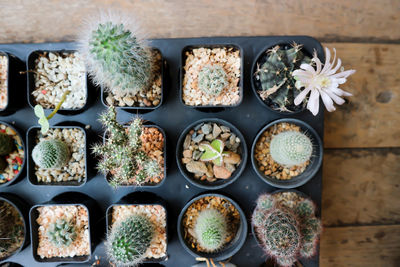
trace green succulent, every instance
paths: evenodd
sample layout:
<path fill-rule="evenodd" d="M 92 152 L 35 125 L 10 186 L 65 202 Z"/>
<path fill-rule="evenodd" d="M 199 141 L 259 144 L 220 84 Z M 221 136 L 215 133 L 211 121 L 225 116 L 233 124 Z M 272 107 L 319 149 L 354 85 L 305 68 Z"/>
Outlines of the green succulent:
<path fill-rule="evenodd" d="M 222 248 L 225 243 L 225 239 L 227 235 L 227 223 L 225 218 L 223 214 L 217 210 L 213 209 L 207 209 L 200 212 L 197 219 L 194 227 L 194 231 L 196 235 L 196 238 L 201 247 L 211 252 L 217 251 L 217 250 Z"/>
<path fill-rule="evenodd" d="M 201 161 L 211 161 L 216 165 L 221 166 L 223 163 L 223 157 L 229 155 L 229 152 L 224 152 L 224 143 L 222 140 L 216 139 L 211 142 L 211 144 L 205 143 L 201 143 L 198 148 L 202 151 L 204 151 L 200 158 Z"/>
<path fill-rule="evenodd" d="M 214 96 L 218 96 L 222 91 L 228 84 L 227 75 L 225 71 L 222 66 L 218 65 L 205 65 L 200 69 L 198 76 L 198 87 L 204 92 L 209 95 Z"/>
<path fill-rule="evenodd" d="M 67 164 L 70 158 L 70 152 L 67 144 L 60 140 L 56 139 L 51 139 L 49 140 L 44 140 L 38 143 L 34 148 L 32 152 L 32 157 L 35 164 L 42 168 L 48 169 L 53 168 L 60 168 Z"/>
<path fill-rule="evenodd" d="M 47 232 L 47 235 L 50 241 L 50 242 L 59 247 L 63 246 L 66 247 L 71 246 L 72 242 L 76 240 L 77 236 L 75 224 L 74 225 L 73 221 L 69 221 L 63 218 L 64 219 L 57 219 L 57 221 L 51 224 Z"/>

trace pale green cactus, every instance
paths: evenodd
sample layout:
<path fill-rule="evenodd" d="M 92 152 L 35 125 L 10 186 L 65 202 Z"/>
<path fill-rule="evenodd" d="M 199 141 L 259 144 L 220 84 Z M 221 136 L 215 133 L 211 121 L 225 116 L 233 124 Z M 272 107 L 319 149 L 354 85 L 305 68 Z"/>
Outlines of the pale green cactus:
<path fill-rule="evenodd" d="M 223 214 L 217 210 L 213 209 L 207 209 L 200 212 L 197 219 L 195 224 L 194 231 L 196 235 L 196 238 L 201 247 L 205 249 L 210 252 L 216 251 L 222 248 L 225 243 L 225 239 L 227 235 L 227 223 L 225 218 Z"/>
<path fill-rule="evenodd" d="M 205 65 L 200 71 L 198 75 L 198 87 L 204 92 L 209 95 L 214 96 L 218 96 L 222 91 L 228 84 L 227 75 L 225 71 L 222 66 L 218 65 Z"/>
<path fill-rule="evenodd" d="M 47 235 L 50 241 L 51 242 L 55 245 L 59 247 L 63 246 L 67 247 L 71 245 L 73 241 L 77 238 L 77 235 L 75 225 L 72 221 L 69 221 L 65 219 L 57 219 L 57 221 L 51 224 L 47 232 Z"/>
<path fill-rule="evenodd" d="M 48 169 L 51 168 L 59 168 L 65 165 L 68 161 L 70 157 L 70 152 L 67 144 L 60 140 L 56 139 L 49 140 L 44 140 L 37 144 L 34 148 L 32 152 L 32 157 L 36 165 L 42 168 Z"/>

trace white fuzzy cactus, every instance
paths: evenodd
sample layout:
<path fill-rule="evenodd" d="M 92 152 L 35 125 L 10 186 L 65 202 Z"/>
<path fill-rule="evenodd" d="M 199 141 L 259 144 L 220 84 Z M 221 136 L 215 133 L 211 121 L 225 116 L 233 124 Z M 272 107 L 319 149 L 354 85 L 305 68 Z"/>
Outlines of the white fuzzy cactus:
<path fill-rule="evenodd" d="M 311 141 L 309 137 L 301 132 L 293 131 L 286 131 L 278 134 L 273 137 L 270 144 L 270 153 L 273 160 L 278 163 L 285 166 L 289 167 L 302 164 L 310 159 L 313 151 L 313 146 Z"/>

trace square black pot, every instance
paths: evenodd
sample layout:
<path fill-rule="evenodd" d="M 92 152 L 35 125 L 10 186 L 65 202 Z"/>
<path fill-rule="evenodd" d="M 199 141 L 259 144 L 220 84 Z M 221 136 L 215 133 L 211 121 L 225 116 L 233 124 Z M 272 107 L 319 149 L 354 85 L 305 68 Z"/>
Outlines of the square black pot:
<path fill-rule="evenodd" d="M 38 186 L 42 187 L 51 186 L 76 187 L 81 187 L 85 185 L 88 179 L 88 169 L 87 134 L 85 129 L 79 126 L 51 126 L 50 129 L 58 128 L 63 130 L 64 128 L 71 129 L 76 128 L 81 130 L 84 134 L 85 142 L 85 152 L 84 156 L 85 160 L 85 178 L 81 182 L 75 181 L 58 182 L 44 183 L 39 183 L 35 174 L 35 162 L 33 161 L 32 154 L 33 149 L 37 143 L 35 142 L 36 135 L 41 128 L 37 126 L 33 126 L 28 129 L 26 136 L 26 144 L 27 166 L 27 171 L 28 181 L 34 186 Z"/>

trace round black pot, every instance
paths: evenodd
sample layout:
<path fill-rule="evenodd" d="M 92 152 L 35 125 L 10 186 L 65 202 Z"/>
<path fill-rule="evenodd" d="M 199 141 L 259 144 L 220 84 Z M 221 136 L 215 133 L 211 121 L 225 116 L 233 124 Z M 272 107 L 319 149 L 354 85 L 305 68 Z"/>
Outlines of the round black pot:
<path fill-rule="evenodd" d="M 177 231 L 179 240 L 184 249 L 195 258 L 200 257 L 213 259 L 215 261 L 222 261 L 231 257 L 239 251 L 244 244 L 247 236 L 248 227 L 246 218 L 245 214 L 237 202 L 236 202 L 231 198 L 225 195 L 217 193 L 211 192 L 207 192 L 199 195 L 193 198 L 184 206 L 179 215 L 177 225 Z M 183 217 L 190 205 L 194 202 L 198 200 L 208 196 L 212 196 L 224 198 L 234 205 L 234 207 L 238 210 L 240 217 L 240 225 L 236 236 L 231 242 L 228 246 L 217 252 L 209 253 L 199 252 L 189 246 L 186 242 L 184 238 L 184 232 L 182 224 Z"/>
<path fill-rule="evenodd" d="M 142 205 L 158 205 L 162 206 L 165 210 L 166 216 L 166 242 L 168 247 L 169 232 L 168 229 L 169 226 L 168 221 L 168 217 L 167 204 L 165 200 L 155 194 L 150 192 L 139 191 L 137 192 L 129 193 L 123 197 L 118 201 L 107 208 L 106 213 L 106 225 L 107 233 L 111 230 L 112 222 L 112 209 L 116 206 Z M 167 255 L 161 258 L 149 258 L 144 260 L 145 266 L 149 263 L 154 264 L 167 260 L 168 256 Z"/>
<path fill-rule="evenodd" d="M 32 251 L 33 257 L 36 262 L 53 263 L 81 263 L 89 261 L 97 245 L 101 240 L 104 230 L 104 224 L 101 217 L 102 212 L 96 201 L 87 195 L 79 192 L 64 192 L 54 197 L 49 201 L 42 204 L 34 205 L 29 212 L 32 247 Z M 88 228 L 89 232 L 90 254 L 85 256 L 65 257 L 42 258 L 36 254 L 39 242 L 38 231 L 39 224 L 36 221 L 39 215 L 37 208 L 44 206 L 56 206 L 62 206 L 80 205 L 86 208 L 88 212 L 89 222 Z"/>
<path fill-rule="evenodd" d="M 164 98 L 166 94 L 166 91 L 168 79 L 168 64 L 166 60 L 164 59 L 162 54 L 160 50 L 156 48 L 151 48 L 154 50 L 158 51 L 161 55 L 161 60 L 162 64 L 161 69 L 161 96 L 160 103 L 156 106 L 149 106 L 151 107 L 143 106 L 145 107 L 137 106 L 115 106 L 117 110 L 122 110 L 126 111 L 130 113 L 137 114 L 137 113 L 144 114 L 152 111 L 158 108 L 163 104 Z M 105 87 L 101 86 L 101 102 L 107 109 L 109 106 L 106 102 L 107 93 L 104 88 Z"/>
<path fill-rule="evenodd" d="M 228 122 L 224 120 L 216 118 L 205 118 L 192 123 L 184 129 L 179 138 L 177 143 L 176 152 L 176 159 L 178 167 L 181 173 L 185 178 L 188 181 L 192 184 L 200 188 L 214 190 L 223 188 L 236 181 L 244 170 L 247 162 L 247 147 L 244 136 L 241 133 L 235 126 Z M 241 154 L 242 159 L 237 169 L 233 172 L 231 177 L 227 179 L 218 179 L 214 182 L 202 181 L 195 179 L 193 174 L 188 171 L 185 166 L 180 159 L 183 157 L 183 143 L 187 133 L 191 130 L 196 126 L 202 123 L 207 123 L 212 122 L 221 124 L 230 128 L 232 133 L 239 137 L 241 141 L 240 145 L 242 153 Z"/>
<path fill-rule="evenodd" d="M 291 44 L 288 42 L 279 42 L 272 45 L 273 46 L 269 45 L 262 49 L 257 55 L 254 60 L 252 64 L 251 71 L 251 86 L 253 91 L 256 96 L 257 100 L 265 107 L 270 111 L 276 114 L 287 115 L 292 115 L 297 114 L 305 110 L 306 108 L 304 107 L 300 109 L 296 110 L 292 112 L 283 111 L 279 111 L 274 109 L 265 101 L 263 101 L 257 91 L 261 89 L 259 84 L 260 82 L 256 80 L 256 76 L 253 74 L 257 71 L 256 70 L 258 64 L 260 65 L 265 62 L 264 61 L 264 55 L 268 49 L 270 49 L 277 45 L 285 46 L 289 46 Z M 311 56 L 312 55 L 312 51 L 310 51 L 308 47 L 303 46 L 302 50 L 307 56 Z"/>
<path fill-rule="evenodd" d="M 58 128 L 63 129 L 67 128 L 69 129 L 78 128 L 84 132 L 85 144 L 84 156 L 85 160 L 85 178 L 81 182 L 75 181 L 68 181 L 45 183 L 39 183 L 35 174 L 35 164 L 32 157 L 32 152 L 34 148 L 37 143 L 36 138 L 37 133 L 41 131 L 39 126 L 33 126 L 29 128 L 26 134 L 27 152 L 28 157 L 27 164 L 27 174 L 29 183 L 34 186 L 44 187 L 49 186 L 53 186 L 58 187 L 58 186 L 75 188 L 77 187 L 81 187 L 85 185 L 88 179 L 88 164 L 87 137 L 87 133 L 85 128 L 77 125 L 80 123 L 71 122 L 67 122 L 63 125 L 51 126 L 50 129 Z"/>
<path fill-rule="evenodd" d="M 234 108 L 238 106 L 242 103 L 243 99 L 244 67 L 244 55 L 243 48 L 236 44 L 228 43 L 223 44 L 219 43 L 218 44 L 190 45 L 187 46 L 182 49 L 180 60 L 179 79 L 180 79 L 179 90 L 179 98 L 181 102 L 184 106 L 189 108 L 196 109 L 203 112 L 219 112 L 224 110 L 228 108 Z M 207 105 L 193 106 L 185 104 L 183 100 L 183 80 L 185 73 L 184 67 L 187 57 L 185 53 L 198 48 L 207 48 L 211 49 L 218 48 L 232 48 L 239 51 L 241 61 L 240 72 L 241 74 L 239 82 L 239 91 L 240 99 L 237 104 L 231 105 Z"/>
<path fill-rule="evenodd" d="M 319 170 L 321 166 L 323 157 L 323 145 L 321 140 L 318 134 L 311 126 L 304 122 L 300 120 L 288 118 L 273 121 L 262 128 L 258 133 L 253 142 L 251 150 L 251 160 L 253 168 L 257 175 L 265 182 L 272 186 L 279 188 L 293 188 L 298 187 L 308 182 Z M 283 122 L 291 123 L 300 127 L 302 132 L 305 132 L 310 137 L 314 147 L 313 155 L 309 164 L 304 171 L 304 172 L 288 180 L 281 180 L 268 176 L 263 173 L 258 169 L 258 165 L 254 155 L 256 144 L 258 140 L 266 129 L 267 129 L 274 125 Z"/>
<path fill-rule="evenodd" d="M 33 110 L 36 104 L 34 98 L 31 93 L 35 90 L 35 78 L 33 73 L 28 70 L 34 70 L 36 65 L 35 60 L 40 56 L 38 55 L 45 52 L 60 53 L 73 53 L 78 51 L 76 50 L 68 50 L 62 49 L 64 50 L 37 50 L 33 51 L 28 55 L 26 63 L 26 67 L 27 73 L 26 72 L 27 82 L 27 97 L 29 105 Z M 89 88 L 94 89 L 89 84 L 87 72 L 85 76 L 86 78 L 86 101 L 85 105 L 81 108 L 77 109 L 70 109 L 60 108 L 57 113 L 64 115 L 75 115 L 80 113 L 88 109 L 90 102 L 94 99 L 88 99 L 92 97 L 90 96 L 95 96 L 94 92 L 88 93 Z M 49 113 L 53 111 L 53 109 L 43 109 Z M 57 104 L 59 103 L 54 103 Z"/>
<path fill-rule="evenodd" d="M 23 266 L 17 263 L 11 262 L 2 262 L 4 263 L 0 263 L 0 267 L 23 267 Z"/>
<path fill-rule="evenodd" d="M 20 137 L 22 145 L 24 152 L 24 158 L 22 163 L 21 168 L 18 174 L 11 180 L 0 184 L 0 188 L 8 186 L 19 180 L 20 178 L 25 176 L 25 168 L 24 170 L 27 160 L 26 161 L 27 156 L 27 152 L 24 139 L 22 136 L 20 131 L 14 126 L 10 124 L 3 121 L 0 121 L 0 125 L 1 124 L 5 125 L 13 129 L 17 134 Z"/>

